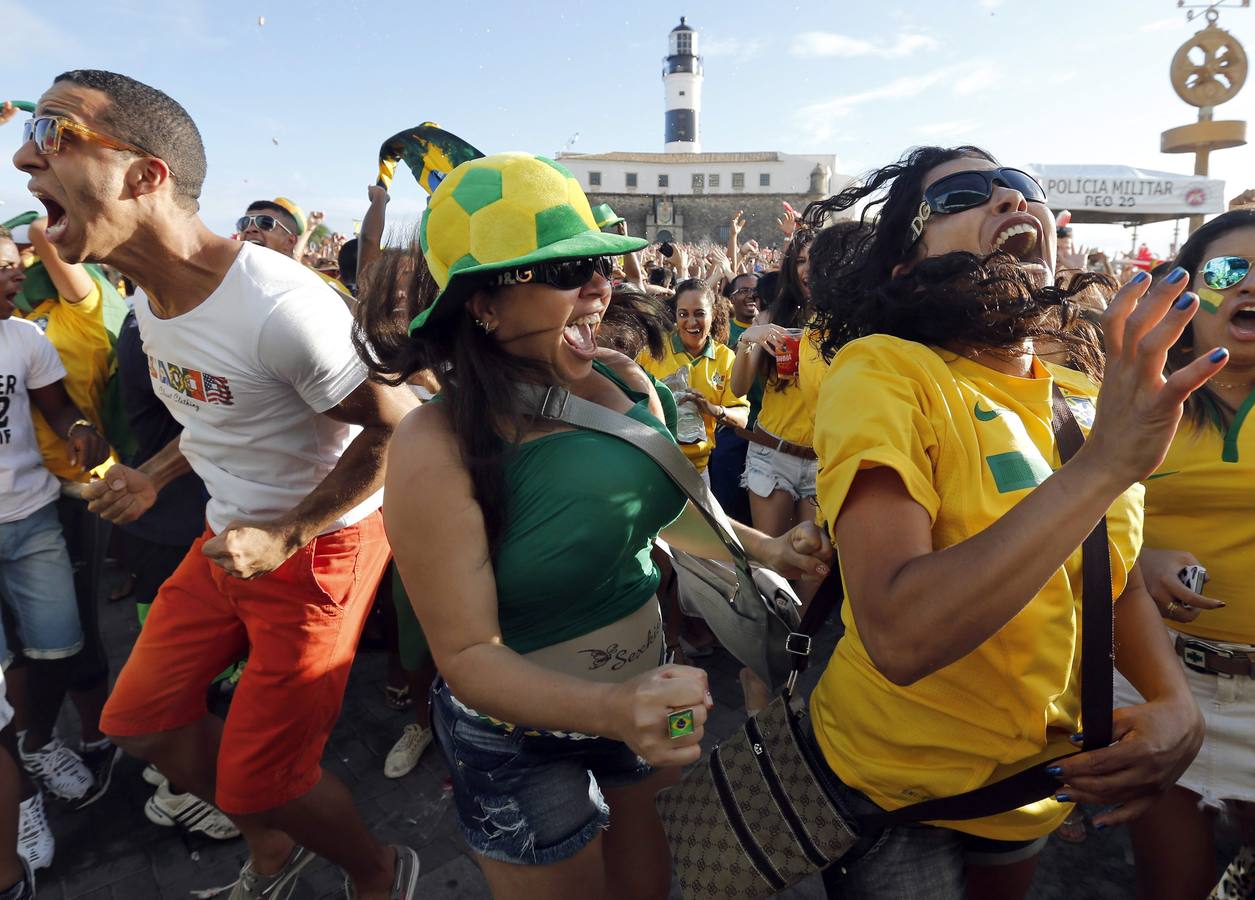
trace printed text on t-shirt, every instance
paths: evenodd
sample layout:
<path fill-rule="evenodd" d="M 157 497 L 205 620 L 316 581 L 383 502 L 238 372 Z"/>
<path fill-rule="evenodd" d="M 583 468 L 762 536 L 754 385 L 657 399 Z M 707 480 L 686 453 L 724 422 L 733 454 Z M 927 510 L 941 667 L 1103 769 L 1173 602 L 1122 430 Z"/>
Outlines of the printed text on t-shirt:
<path fill-rule="evenodd" d="M 149 373 L 153 381 L 169 387 L 190 400 L 229 406 L 234 405 L 234 400 L 227 377 L 214 375 L 160 360 L 148 354 Z"/>

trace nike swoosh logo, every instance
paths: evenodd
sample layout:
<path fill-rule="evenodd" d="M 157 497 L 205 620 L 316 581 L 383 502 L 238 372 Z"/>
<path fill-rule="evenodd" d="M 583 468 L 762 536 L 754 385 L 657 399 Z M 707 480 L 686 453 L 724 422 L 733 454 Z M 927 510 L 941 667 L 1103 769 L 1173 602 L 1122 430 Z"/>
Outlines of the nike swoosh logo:
<path fill-rule="evenodd" d="M 1153 474 L 1147 477 L 1146 480 L 1147 481 L 1179 474 L 1179 470 L 1172 471 Z"/>
<path fill-rule="evenodd" d="M 978 400 L 974 407 L 974 416 L 980 421 L 990 421 L 999 416 L 1004 411 L 1000 409 L 987 410 L 982 410 Z"/>

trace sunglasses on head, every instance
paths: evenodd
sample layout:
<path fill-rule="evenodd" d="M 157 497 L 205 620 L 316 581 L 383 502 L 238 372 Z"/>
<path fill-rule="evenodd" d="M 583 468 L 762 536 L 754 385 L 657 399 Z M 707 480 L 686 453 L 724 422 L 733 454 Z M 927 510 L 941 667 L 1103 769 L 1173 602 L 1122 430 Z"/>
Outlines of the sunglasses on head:
<path fill-rule="evenodd" d="M 63 116 L 48 115 L 33 118 L 23 123 L 23 142 L 33 141 L 39 154 L 47 156 L 55 155 L 61 151 L 64 135 L 68 133 L 93 142 L 112 150 L 133 152 L 145 156 L 156 156 L 141 147 L 107 136 L 80 123 Z"/>
<path fill-rule="evenodd" d="M 269 232 L 278 227 L 290 235 L 296 235 L 293 231 L 272 215 L 261 214 L 259 215 L 246 215 L 237 220 L 236 229 L 238 233 L 244 233 L 254 222 L 260 231 Z"/>
<path fill-rule="evenodd" d="M 1202 275 L 1204 283 L 1209 287 L 1218 290 L 1223 290 L 1235 286 L 1244 280 L 1250 272 L 1251 260 L 1236 256 L 1223 256 L 1208 260 L 1202 267 Z"/>
<path fill-rule="evenodd" d="M 560 290 L 569 290 L 582 287 L 589 282 L 595 272 L 610 280 L 613 270 L 613 260 L 606 255 L 553 262 L 544 262 L 531 266 L 506 270 L 494 276 L 491 283 L 497 286 L 502 286 L 532 283 L 548 285 Z"/>

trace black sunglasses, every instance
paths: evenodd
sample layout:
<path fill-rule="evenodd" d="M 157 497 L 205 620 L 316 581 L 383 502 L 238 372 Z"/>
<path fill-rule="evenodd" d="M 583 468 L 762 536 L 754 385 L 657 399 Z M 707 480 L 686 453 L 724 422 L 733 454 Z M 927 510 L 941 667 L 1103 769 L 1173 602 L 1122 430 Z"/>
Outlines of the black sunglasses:
<path fill-rule="evenodd" d="M 928 187 L 924 192 L 924 198 L 933 213 L 942 214 L 952 214 L 981 206 L 991 199 L 995 183 L 1022 193 L 1026 201 L 1044 203 L 1047 198 L 1041 184 L 1030 174 L 1014 168 L 1003 167 L 997 169 L 963 171 L 944 177 Z"/>
<path fill-rule="evenodd" d="M 543 262 L 531 266 L 506 270 L 493 276 L 490 283 L 499 286 L 533 283 L 548 285 L 560 290 L 570 290 L 582 287 L 590 280 L 595 272 L 610 280 L 613 270 L 613 260 L 606 255 L 553 262 Z"/>
<path fill-rule="evenodd" d="M 238 233 L 242 233 L 249 228 L 251 223 L 255 222 L 258 229 L 266 233 L 277 227 L 291 235 L 295 235 L 293 231 L 272 215 L 260 215 L 246 215 L 237 220 L 236 229 Z"/>

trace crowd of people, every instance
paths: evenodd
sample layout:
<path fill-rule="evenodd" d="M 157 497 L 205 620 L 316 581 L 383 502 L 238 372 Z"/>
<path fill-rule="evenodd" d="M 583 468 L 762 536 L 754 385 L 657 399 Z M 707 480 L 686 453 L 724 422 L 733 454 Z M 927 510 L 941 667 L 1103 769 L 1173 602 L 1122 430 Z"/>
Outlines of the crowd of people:
<path fill-rule="evenodd" d="M 1130 827 L 1139 898 L 1204 900 L 1216 885 L 1216 835 L 1222 820 L 1255 845 L 1255 599 L 1243 560 L 1255 542 L 1254 440 L 1242 427 L 1255 398 L 1255 208 L 1235 208 L 1200 227 L 1170 260 L 1119 259 L 1075 247 L 1037 180 L 976 147 L 917 147 L 801 213 L 784 205 L 779 249 L 740 240 L 744 214 L 731 214 L 727 245 L 647 243 L 606 205 L 593 206 L 561 165 L 526 153 L 493 153 L 444 172 L 412 241 L 385 247 L 388 190 L 372 185 L 358 236 L 347 241 L 284 196 L 248 204 L 230 237 L 214 233 L 198 215 L 207 159 L 194 119 L 168 94 L 117 73 L 81 69 L 58 75 L 26 120 L 14 161 L 43 207 L 0 230 L 0 587 L 4 673 L 0 728 L 0 900 L 28 900 L 55 851 L 44 795 L 82 807 L 105 795 L 124 752 L 147 762 L 148 819 L 249 848 L 230 900 L 284 899 L 316 856 L 343 868 L 347 898 L 418 898 L 418 853 L 376 839 L 322 759 L 369 613 L 381 605 L 393 635 L 386 702 L 414 713 L 382 763 L 387 777 L 404 777 L 434 742 L 448 765 L 459 829 L 496 897 L 668 897 L 673 857 L 655 799 L 698 759 L 712 699 L 701 664 L 720 636 L 686 607 L 677 556 L 732 562 L 693 494 L 632 441 L 534 413 L 520 386 L 560 388 L 604 415 L 663 437 L 710 490 L 750 559 L 790 580 L 803 608 L 835 613 L 841 637 L 809 699 L 806 743 L 833 805 L 858 818 L 960 794 L 1042 766 L 1054 790 L 968 819 L 866 829 L 822 878 L 830 898 L 1025 898 L 1047 838 L 1084 839 L 1087 828 Z M 1090 532 L 1105 536 L 1114 621 L 1113 743 L 1085 742 L 1082 697 L 1082 577 Z M 143 629 L 112 686 L 97 619 L 106 556 L 120 557 Z M 766 708 L 773 693 L 747 659 L 740 680 L 747 714 Z M 55 727 L 67 697 L 81 722 L 80 744 L 68 746 Z M 1087 435 L 1075 454 L 1061 451 L 1068 426 Z"/>

